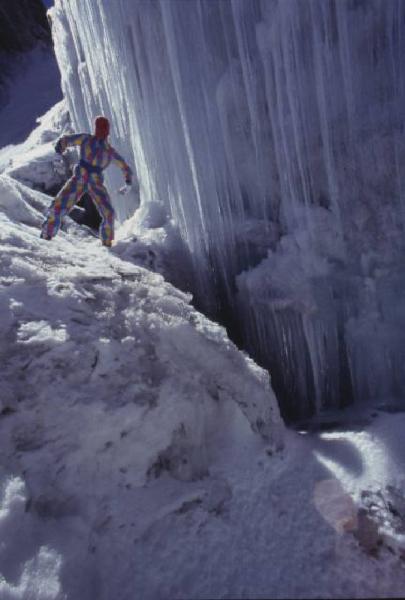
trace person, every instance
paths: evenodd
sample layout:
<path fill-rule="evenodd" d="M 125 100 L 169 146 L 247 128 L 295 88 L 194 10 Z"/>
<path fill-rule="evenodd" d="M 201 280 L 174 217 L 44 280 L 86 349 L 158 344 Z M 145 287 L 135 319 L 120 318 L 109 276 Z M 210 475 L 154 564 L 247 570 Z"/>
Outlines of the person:
<path fill-rule="evenodd" d="M 68 146 L 80 146 L 80 161 L 75 167 L 73 175 L 58 193 L 49 209 L 47 217 L 42 226 L 41 238 L 50 240 L 57 234 L 63 218 L 75 205 L 86 192 L 91 196 L 101 217 L 101 222 L 99 232 L 103 246 L 111 247 L 114 236 L 114 211 L 107 191 L 103 183 L 103 172 L 112 162 L 122 169 L 127 187 L 132 185 L 132 171 L 126 162 L 113 147 L 109 144 L 108 139 L 110 128 L 109 120 L 102 115 L 95 118 L 95 131 L 94 135 L 83 133 L 64 136 L 59 139 L 54 150 L 62 155 Z"/>

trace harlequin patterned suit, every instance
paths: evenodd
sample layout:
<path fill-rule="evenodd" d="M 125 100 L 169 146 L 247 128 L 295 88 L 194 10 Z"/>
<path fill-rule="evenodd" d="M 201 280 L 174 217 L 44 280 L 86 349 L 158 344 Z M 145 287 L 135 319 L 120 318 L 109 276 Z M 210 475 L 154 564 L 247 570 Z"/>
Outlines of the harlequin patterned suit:
<path fill-rule="evenodd" d="M 55 148 L 57 152 L 63 153 L 68 146 L 80 146 L 80 160 L 74 169 L 74 173 L 57 195 L 49 210 L 47 218 L 42 227 L 41 237 L 49 240 L 56 235 L 60 227 L 63 216 L 71 210 L 85 192 L 89 193 L 95 204 L 101 216 L 100 235 L 103 245 L 110 246 L 114 237 L 114 211 L 107 191 L 103 182 L 103 170 L 113 163 L 122 169 L 126 182 L 129 186 L 132 181 L 132 171 L 126 162 L 110 144 L 107 140 L 109 129 L 109 121 L 104 117 L 97 117 L 95 124 L 95 135 L 85 134 L 68 135 L 60 138 Z"/>

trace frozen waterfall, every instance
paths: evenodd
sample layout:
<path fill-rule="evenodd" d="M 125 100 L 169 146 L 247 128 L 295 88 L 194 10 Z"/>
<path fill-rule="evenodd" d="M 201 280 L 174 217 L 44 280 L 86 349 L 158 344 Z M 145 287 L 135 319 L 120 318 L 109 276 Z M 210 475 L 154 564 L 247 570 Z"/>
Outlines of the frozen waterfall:
<path fill-rule="evenodd" d="M 96 113 L 104 113 L 113 120 L 113 144 L 135 164 L 142 184 L 143 211 L 159 206 L 176 225 L 192 263 L 196 301 L 210 313 L 220 313 L 256 360 L 269 368 L 283 414 L 288 419 L 306 416 L 326 407 L 342 406 L 353 401 L 388 402 L 397 407 L 405 394 L 405 145 L 404 128 L 405 84 L 405 2 L 398 0 L 119 0 L 57 0 L 51 14 L 55 47 L 72 116 L 78 130 L 88 129 Z M 130 202 L 116 206 L 123 218 L 136 208 Z M 117 189 L 119 173 L 111 174 L 109 184 Z"/>

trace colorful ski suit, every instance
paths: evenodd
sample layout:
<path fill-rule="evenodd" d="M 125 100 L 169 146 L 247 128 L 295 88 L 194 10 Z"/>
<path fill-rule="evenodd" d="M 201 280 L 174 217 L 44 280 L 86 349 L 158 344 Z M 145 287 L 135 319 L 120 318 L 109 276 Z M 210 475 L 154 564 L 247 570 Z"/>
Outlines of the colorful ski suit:
<path fill-rule="evenodd" d="M 75 167 L 73 176 L 67 182 L 54 199 L 42 228 L 42 236 L 49 240 L 55 236 L 59 229 L 63 218 L 74 206 L 85 192 L 89 193 L 97 208 L 102 220 L 100 227 L 100 234 L 103 245 L 110 246 L 114 237 L 114 211 L 107 191 L 103 183 L 104 179 L 102 172 L 112 162 L 122 169 L 127 185 L 132 183 L 132 171 L 126 162 L 110 144 L 104 139 L 100 139 L 92 135 L 83 133 L 61 137 L 57 143 L 56 150 L 61 153 L 69 146 L 80 146 L 80 161 Z"/>

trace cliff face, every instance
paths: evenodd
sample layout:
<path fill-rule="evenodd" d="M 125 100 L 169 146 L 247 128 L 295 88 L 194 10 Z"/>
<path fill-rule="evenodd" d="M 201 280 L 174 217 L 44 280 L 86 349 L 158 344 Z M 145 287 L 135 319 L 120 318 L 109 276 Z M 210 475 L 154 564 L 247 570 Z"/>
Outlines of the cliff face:
<path fill-rule="evenodd" d="M 51 34 L 44 4 L 39 0 L 0 0 L 0 147 L 23 142 L 34 128 L 38 118 L 61 99 L 60 76 L 52 46 Z"/>
<path fill-rule="evenodd" d="M 46 9 L 40 0 L 13 0 L 13 3 L 8 0 L 0 0 L 0 53 L 7 53 L 22 52 L 31 49 L 40 41 L 50 44 L 51 40 L 50 30 L 46 16 Z"/>
<path fill-rule="evenodd" d="M 51 39 L 50 28 L 47 20 L 45 7 L 40 0 L 14 0 L 10 2 L 6 0 L 0 0 L 0 109 L 6 104 L 9 98 L 8 91 L 8 85 L 10 77 L 19 61 L 24 58 L 24 53 L 32 49 L 39 44 L 46 46 L 51 46 Z"/>

